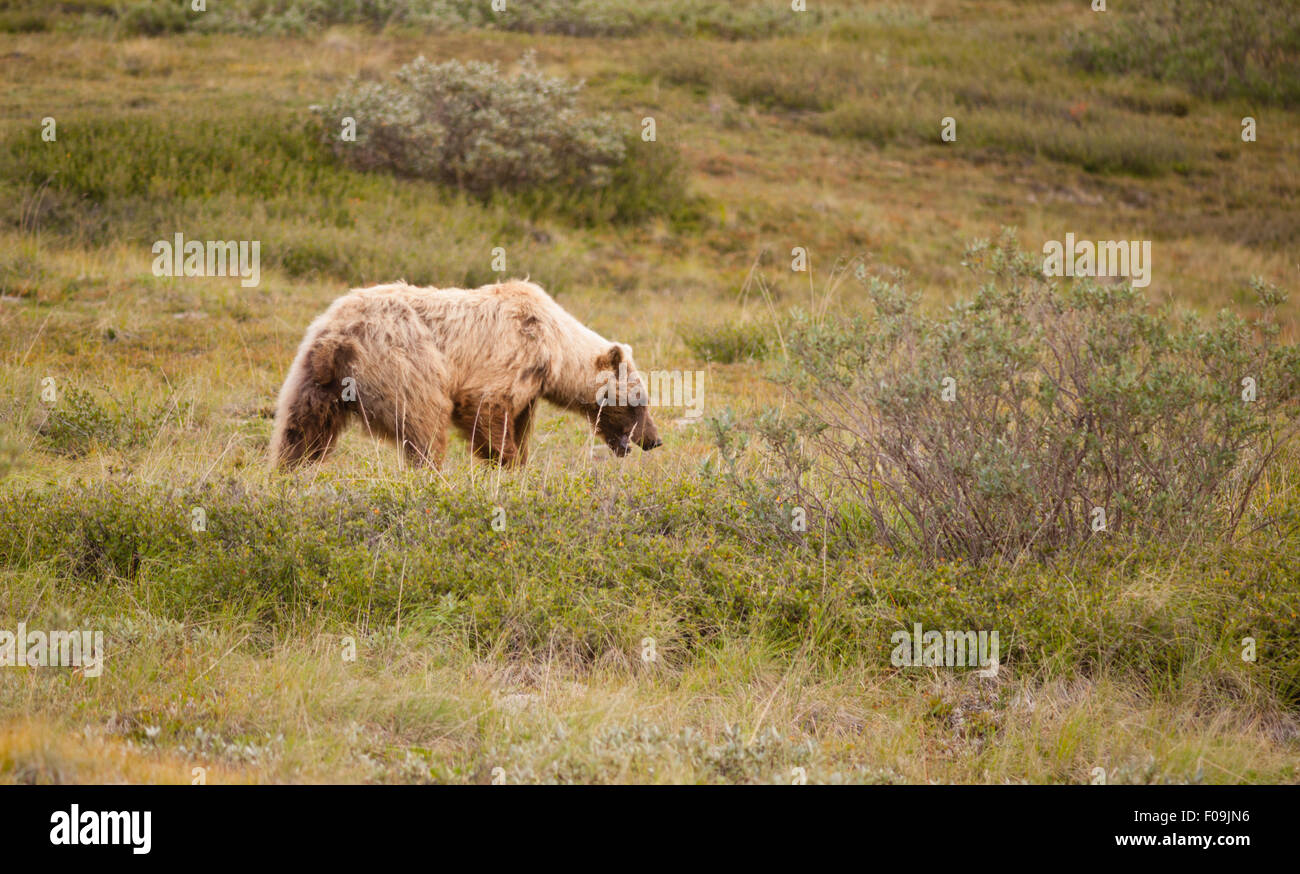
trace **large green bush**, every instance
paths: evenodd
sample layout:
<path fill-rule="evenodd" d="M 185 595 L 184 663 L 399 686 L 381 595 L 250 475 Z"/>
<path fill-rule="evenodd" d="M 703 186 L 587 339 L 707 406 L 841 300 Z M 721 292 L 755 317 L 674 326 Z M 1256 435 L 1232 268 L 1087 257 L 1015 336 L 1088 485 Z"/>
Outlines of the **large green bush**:
<path fill-rule="evenodd" d="M 497 190 L 521 190 L 549 184 L 593 189 L 606 186 L 628 153 L 618 122 L 607 116 L 585 116 L 576 101 L 583 85 L 541 73 L 530 52 L 515 75 L 504 75 L 496 63 L 447 61 L 436 65 L 421 57 L 400 69 L 392 82 L 355 82 L 319 111 L 326 139 L 340 158 L 362 169 L 384 168 L 400 174 L 433 179 L 483 196 Z M 343 139 L 342 119 L 356 119 L 355 142 Z"/>
<path fill-rule="evenodd" d="M 764 444 L 785 472 L 787 492 L 798 502 L 847 519 L 860 514 L 881 543 L 934 558 L 960 556 L 976 560 L 1054 550 L 1096 537 L 1233 531 L 1238 527 L 1266 468 L 1297 428 L 1300 403 L 1300 347 L 1278 343 L 1272 314 L 1284 295 L 1257 281 L 1262 316 L 1251 322 L 1224 311 L 1209 324 L 1189 314 L 1150 309 L 1133 286 L 1080 279 L 1065 285 L 1044 279 L 1040 261 L 1020 252 L 1010 234 L 997 244 L 972 246 L 967 263 L 985 276 L 976 296 L 935 317 L 925 315 L 899 281 L 862 276 L 874 313 L 848 321 L 801 319 L 785 338 L 791 360 L 786 376 L 798 413 L 764 421 Z"/>
<path fill-rule="evenodd" d="M 486 201 L 503 194 L 532 214 L 556 211 L 582 223 L 633 222 L 655 215 L 686 221 L 694 215 L 695 204 L 686 194 L 686 173 L 677 151 L 665 143 L 641 141 L 638 120 L 584 114 L 577 101 L 583 84 L 543 74 L 529 52 L 514 75 L 504 73 L 496 63 L 449 61 L 435 65 L 422 57 L 401 68 L 390 82 L 353 82 L 327 105 L 315 107 L 323 139 L 343 162 L 362 171 L 386 170 L 404 177 L 429 179 Z M 345 139 L 344 119 L 355 120 L 355 139 Z"/>

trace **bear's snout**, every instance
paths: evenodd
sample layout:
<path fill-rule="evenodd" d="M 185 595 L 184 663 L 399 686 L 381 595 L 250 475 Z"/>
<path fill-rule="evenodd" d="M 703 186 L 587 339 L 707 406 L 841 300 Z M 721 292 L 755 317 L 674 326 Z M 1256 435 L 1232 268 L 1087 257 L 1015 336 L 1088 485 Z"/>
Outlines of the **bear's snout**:
<path fill-rule="evenodd" d="M 643 450 L 648 451 L 662 446 L 662 442 L 656 429 L 653 424 L 647 417 L 641 432 L 636 441 Z"/>

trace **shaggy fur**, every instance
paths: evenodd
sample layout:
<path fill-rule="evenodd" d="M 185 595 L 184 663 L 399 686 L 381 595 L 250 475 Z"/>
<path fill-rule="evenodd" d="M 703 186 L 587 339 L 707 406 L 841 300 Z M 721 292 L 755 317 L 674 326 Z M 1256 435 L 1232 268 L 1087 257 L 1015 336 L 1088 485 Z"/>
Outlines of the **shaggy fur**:
<path fill-rule="evenodd" d="M 627 345 L 612 343 L 578 322 L 535 283 L 512 281 L 475 289 L 419 288 L 400 283 L 355 290 L 339 298 L 308 327 L 279 397 L 270 451 L 273 465 L 286 466 L 323 459 L 335 444 L 342 429 L 354 416 L 372 433 L 394 440 L 412 464 L 441 464 L 452 424 L 465 434 L 476 456 L 510 466 L 524 463 L 535 408 L 540 398 L 585 415 L 616 455 L 625 455 L 633 441 L 646 450 L 662 445 L 645 404 L 598 403 L 599 388 L 624 375 L 618 398 L 644 397 L 644 389 Z"/>

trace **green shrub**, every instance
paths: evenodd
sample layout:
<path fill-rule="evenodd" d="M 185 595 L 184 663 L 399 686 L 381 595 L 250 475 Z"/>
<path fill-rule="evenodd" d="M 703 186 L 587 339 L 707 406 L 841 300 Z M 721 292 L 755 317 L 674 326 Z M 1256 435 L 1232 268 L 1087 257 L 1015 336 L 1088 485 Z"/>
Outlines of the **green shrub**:
<path fill-rule="evenodd" d="M 351 180 L 323 156 L 305 121 L 274 113 L 237 119 L 197 118 L 176 119 L 119 115 L 73 116 L 59 121 L 59 148 L 43 142 L 37 128 L 10 130 L 0 143 L 5 178 L 36 189 L 45 184 L 52 190 L 99 203 L 134 197 L 177 199 L 190 197 L 208 199 L 234 191 L 264 201 L 287 191 L 300 196 L 323 189 L 334 201 L 346 196 Z"/>
<path fill-rule="evenodd" d="M 771 350 L 770 332 L 759 325 L 751 323 L 727 324 L 701 326 L 682 330 L 681 338 L 691 352 L 702 360 L 726 364 L 747 361 L 761 360 L 767 357 Z"/>
<path fill-rule="evenodd" d="M 913 550 L 932 560 L 960 555 L 976 561 L 1058 549 L 1098 536 L 1232 532 L 1241 521 L 1259 478 L 1300 424 L 1300 346 L 1279 344 L 1272 314 L 1284 297 L 1267 284 L 1257 283 L 1263 315 L 1251 323 L 1225 311 L 1208 324 L 1189 314 L 1150 310 L 1134 287 L 1080 279 L 1065 286 L 1043 279 L 1040 262 L 1019 252 L 1010 233 L 998 245 L 976 244 L 967 259 L 987 277 L 973 300 L 958 303 L 941 317 L 926 317 L 900 282 L 863 277 L 875 315 L 846 321 L 800 319 L 786 337 L 791 365 L 784 375 L 800 414 L 764 420 L 763 444 L 785 473 L 787 490 L 799 503 L 833 513 L 865 513 L 870 535 L 892 548 Z M 1244 400 L 1245 379 L 1253 379 L 1257 397 Z"/>
<path fill-rule="evenodd" d="M 428 179 L 485 201 L 505 195 L 532 214 L 555 211 L 581 223 L 634 222 L 656 214 L 687 220 L 697 207 L 686 194 L 686 174 L 677 151 L 662 143 L 645 143 L 609 115 L 583 116 L 577 101 L 583 85 L 543 74 L 529 52 L 514 76 L 504 75 L 495 63 L 449 61 L 434 65 L 421 57 L 399 70 L 393 83 L 354 82 L 326 106 L 315 107 L 323 139 L 343 162 L 361 171 L 385 169 L 401 176 Z M 355 141 L 343 140 L 343 118 L 356 120 Z"/>
<path fill-rule="evenodd" d="M 184 412 L 167 401 L 151 409 L 139 409 L 134 403 L 111 397 L 104 401 L 89 391 L 70 385 L 59 392 L 57 401 L 49 407 L 46 417 L 37 430 L 45 448 L 54 453 L 70 457 L 79 457 L 96 448 L 123 448 L 146 443 L 172 416 L 183 416 Z"/>
<path fill-rule="evenodd" d="M 1055 161 L 1074 164 L 1094 173 L 1119 172 L 1142 176 L 1154 176 L 1169 170 L 1186 170 L 1191 164 L 1191 152 L 1179 138 L 1145 124 L 1137 117 L 1126 113 L 1108 112 L 1103 116 L 1076 121 L 1062 117 L 1030 118 L 1021 113 L 1005 110 L 996 110 L 975 117 L 966 129 L 973 144 L 1015 153 L 1038 154 Z"/>
<path fill-rule="evenodd" d="M 576 103 L 583 84 L 543 75 L 529 52 L 514 77 L 503 75 L 496 63 L 448 61 L 437 65 L 420 58 L 398 70 L 393 83 L 354 83 L 319 112 L 325 138 L 340 158 L 361 169 L 386 169 L 400 174 L 432 179 L 484 196 L 498 190 L 514 191 L 543 186 L 598 188 L 610 184 L 614 169 L 625 161 L 626 147 L 615 121 L 607 116 L 585 117 Z M 356 119 L 356 142 L 342 140 L 341 118 Z"/>
<path fill-rule="evenodd" d="M 125 7 L 121 14 L 121 27 L 124 32 L 131 35 L 152 36 L 183 32 L 189 29 L 199 16 L 189 12 L 189 4 L 167 0 L 149 0 L 149 2 L 136 3 Z"/>
<path fill-rule="evenodd" d="M 659 77 L 668 83 L 698 87 L 702 93 L 723 91 L 742 104 L 752 104 L 771 109 L 799 111 L 829 109 L 840 101 L 867 93 L 874 84 L 873 78 L 879 74 L 868 65 L 866 53 L 855 47 L 836 47 L 837 51 L 824 51 L 811 39 L 783 39 L 725 47 L 715 52 L 703 53 L 691 44 L 668 44 L 645 59 L 642 73 Z"/>
<path fill-rule="evenodd" d="M 1111 73 L 1135 72 L 1163 81 L 1178 83 L 1201 95 L 1217 98 L 1237 96 L 1294 106 L 1300 103 L 1300 18 L 1293 3 L 1266 3 L 1255 0 L 1148 0 L 1097 18 L 1107 20 L 1101 31 L 1076 34 L 1070 56 L 1073 63 L 1081 69 Z"/>
<path fill-rule="evenodd" d="M 583 37 L 633 37 L 650 31 L 679 36 L 708 36 L 726 39 L 758 39 L 782 33 L 808 32 L 831 25 L 853 29 L 874 24 L 881 19 L 878 10 L 860 10 L 853 3 L 815 4 L 799 14 L 791 11 L 788 0 L 545 0 L 510 0 L 503 9 L 493 9 L 491 0 L 221 0 L 211 3 L 203 15 L 185 15 L 187 3 L 180 0 L 128 0 L 117 7 L 125 32 L 150 35 L 183 29 L 260 34 L 304 34 L 337 25 L 361 25 L 378 31 L 391 25 L 431 30 L 477 28 Z"/>
<path fill-rule="evenodd" d="M 430 0 L 426 3 L 412 3 L 414 21 L 458 21 L 468 26 L 534 33 L 546 33 L 580 37 L 627 37 L 653 30 L 680 36 L 709 35 L 732 39 L 756 38 L 815 25 L 834 18 L 842 10 L 812 11 L 806 16 L 792 15 L 780 0 L 747 3 L 688 0 L 528 0 L 508 3 L 503 11 L 493 10 L 491 0 L 460 2 L 456 0 Z"/>
<path fill-rule="evenodd" d="M 1120 172 L 1147 177 L 1191 165 L 1192 151 L 1178 138 L 1142 122 L 1135 113 L 1114 111 L 1072 118 L 1064 101 L 1046 101 L 1044 106 L 1016 105 L 1010 102 L 981 105 L 956 94 L 913 98 L 901 95 L 847 101 L 815 118 L 813 128 L 828 135 L 865 140 L 880 146 L 891 143 L 941 143 L 939 119 L 955 112 L 959 118 L 958 141 L 966 146 L 1014 154 L 1038 155 L 1056 161 L 1077 165 L 1090 172 Z"/>
<path fill-rule="evenodd" d="M 0 32 L 7 33 L 36 33 L 48 31 L 50 27 L 50 19 L 45 15 L 34 12 L 18 11 L 20 12 L 0 12 Z"/>

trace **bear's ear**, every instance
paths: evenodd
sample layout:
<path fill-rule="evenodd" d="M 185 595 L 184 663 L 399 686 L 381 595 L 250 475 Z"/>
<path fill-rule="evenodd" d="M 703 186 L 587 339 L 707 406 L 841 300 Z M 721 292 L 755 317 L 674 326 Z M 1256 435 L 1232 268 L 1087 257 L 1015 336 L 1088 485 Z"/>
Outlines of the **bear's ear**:
<path fill-rule="evenodd" d="M 623 348 L 618 344 L 614 344 L 608 350 L 596 358 L 596 367 L 598 371 L 617 370 L 620 364 L 623 360 Z"/>

